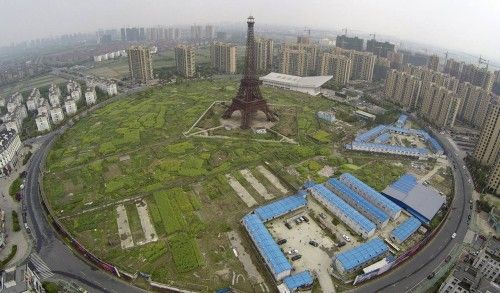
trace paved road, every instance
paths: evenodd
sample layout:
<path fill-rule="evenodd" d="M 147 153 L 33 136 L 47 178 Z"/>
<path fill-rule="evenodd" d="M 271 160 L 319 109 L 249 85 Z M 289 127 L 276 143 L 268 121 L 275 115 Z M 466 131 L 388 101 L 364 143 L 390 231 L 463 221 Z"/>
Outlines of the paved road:
<path fill-rule="evenodd" d="M 407 292 L 412 290 L 416 285 L 439 267 L 454 246 L 462 242 L 468 229 L 467 218 L 472 212 L 469 208 L 469 201 L 472 196 L 472 185 L 468 182 L 470 175 L 468 171 L 463 168 L 464 164 L 463 159 L 456 155 L 457 150 L 452 146 L 448 139 L 438 133 L 434 133 L 435 137 L 439 140 L 444 147 L 447 154 L 451 161 L 457 166 L 454 171 L 455 191 L 455 195 L 451 205 L 452 210 L 449 215 L 440 231 L 435 235 L 434 239 L 417 254 L 394 270 L 353 290 L 353 292 Z M 457 234 L 456 238 L 452 240 L 451 236 L 455 231 Z"/>
<path fill-rule="evenodd" d="M 96 269 L 88 264 L 78 257 L 58 238 L 56 233 L 48 222 L 41 204 L 40 198 L 38 178 L 41 171 L 40 166 L 44 153 L 48 151 L 49 142 L 55 137 L 56 133 L 52 133 L 41 138 L 43 142 L 40 148 L 33 156 L 27 172 L 25 193 L 24 198 L 27 209 L 27 220 L 33 236 L 36 240 L 35 251 L 31 258 L 36 260 L 34 263 L 40 267 L 47 274 L 53 273 L 55 278 L 60 278 L 77 283 L 91 292 L 144 292 L 141 290 L 131 286 L 119 280 L 108 274 Z"/>

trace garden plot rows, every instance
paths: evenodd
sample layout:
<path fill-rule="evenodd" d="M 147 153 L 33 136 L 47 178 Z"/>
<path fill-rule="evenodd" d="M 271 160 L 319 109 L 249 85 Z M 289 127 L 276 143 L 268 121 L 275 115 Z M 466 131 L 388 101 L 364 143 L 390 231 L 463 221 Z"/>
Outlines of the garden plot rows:
<path fill-rule="evenodd" d="M 158 240 L 158 237 L 154 227 L 151 222 L 151 220 L 148 211 L 148 207 L 145 201 L 140 201 L 135 204 L 137 211 L 140 223 L 143 233 L 144 240 L 136 240 L 135 245 L 143 245 L 147 243 L 153 242 Z M 133 237 L 130 226 L 129 219 L 125 205 L 121 204 L 116 207 L 118 232 L 120 237 L 121 245 L 121 249 L 126 249 L 134 247 L 134 237 Z"/>
<path fill-rule="evenodd" d="M 254 173 L 248 169 L 243 169 L 239 171 L 241 176 L 239 181 L 235 176 L 228 174 L 225 175 L 229 184 L 233 189 L 241 200 L 249 207 L 257 205 L 257 201 L 251 194 L 248 189 L 244 185 L 250 186 L 252 191 L 250 192 L 255 192 L 265 200 L 271 200 L 280 194 L 278 193 L 286 194 L 287 190 L 280 182 L 278 178 L 263 166 L 259 165 L 256 169 L 258 172 L 254 171 Z M 258 173 L 262 175 L 262 180 L 264 184 L 253 174 Z M 268 189 L 273 187 L 273 193 Z"/>

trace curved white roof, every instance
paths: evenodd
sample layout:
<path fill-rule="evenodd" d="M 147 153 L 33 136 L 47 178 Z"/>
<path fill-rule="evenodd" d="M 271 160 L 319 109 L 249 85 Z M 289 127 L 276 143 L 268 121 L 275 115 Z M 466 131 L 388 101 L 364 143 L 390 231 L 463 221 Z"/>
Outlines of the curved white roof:
<path fill-rule="evenodd" d="M 264 76 L 260 77 L 260 80 L 267 82 L 272 82 L 286 84 L 291 86 L 302 87 L 319 87 L 334 77 L 332 76 L 315 76 L 303 77 L 290 75 L 279 73 L 272 72 Z"/>

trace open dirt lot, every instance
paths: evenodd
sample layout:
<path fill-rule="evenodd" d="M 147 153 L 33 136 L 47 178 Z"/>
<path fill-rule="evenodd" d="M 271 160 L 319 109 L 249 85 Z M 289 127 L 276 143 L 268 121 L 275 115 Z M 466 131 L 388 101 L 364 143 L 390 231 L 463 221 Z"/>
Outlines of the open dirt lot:
<path fill-rule="evenodd" d="M 278 219 L 270 224 L 270 230 L 276 239 L 287 239 L 286 243 L 281 246 L 289 258 L 293 255 L 287 252 L 298 250 L 298 254 L 302 254 L 302 258 L 292 262 L 297 271 L 309 270 L 315 274 L 318 279 L 323 292 L 335 292 L 335 288 L 331 277 L 329 271 L 332 263 L 331 258 L 335 249 L 335 244 L 323 231 L 314 220 L 310 219 L 308 223 L 303 222 L 297 225 L 292 221 L 298 216 L 293 216 L 288 222 L 292 223 L 293 228 L 289 230 L 285 226 L 282 219 Z M 316 241 L 319 245 L 317 248 L 308 243 L 312 240 Z M 305 212 L 299 215 L 306 215 Z"/>

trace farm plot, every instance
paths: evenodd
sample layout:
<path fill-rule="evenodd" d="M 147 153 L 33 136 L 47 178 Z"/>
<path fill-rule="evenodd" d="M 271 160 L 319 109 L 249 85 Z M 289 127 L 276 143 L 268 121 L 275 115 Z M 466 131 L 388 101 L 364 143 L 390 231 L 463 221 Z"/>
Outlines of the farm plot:
<path fill-rule="evenodd" d="M 287 195 L 288 191 L 281 183 L 278 178 L 263 166 L 262 165 L 258 165 L 260 166 L 257 166 L 257 170 L 282 193 Z"/>
<path fill-rule="evenodd" d="M 267 200 L 271 200 L 275 197 L 271 194 L 269 192 L 262 183 L 257 180 L 251 172 L 251 171 L 247 169 L 243 169 L 239 171 L 243 176 L 261 196 Z"/>
<path fill-rule="evenodd" d="M 257 204 L 257 202 L 251 195 L 236 178 L 229 174 L 226 174 L 226 177 L 230 186 L 233 188 L 236 193 L 247 206 L 249 207 L 253 206 Z"/>
<path fill-rule="evenodd" d="M 118 216 L 117 218 L 118 232 L 120 236 L 121 244 L 122 249 L 125 249 L 130 248 L 134 246 L 134 244 L 130 227 L 128 220 L 126 209 L 124 205 L 118 205 L 116 209 Z"/>

